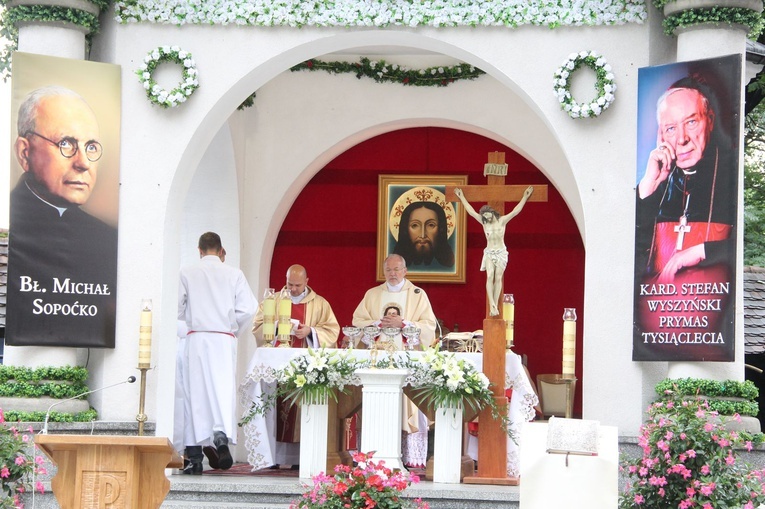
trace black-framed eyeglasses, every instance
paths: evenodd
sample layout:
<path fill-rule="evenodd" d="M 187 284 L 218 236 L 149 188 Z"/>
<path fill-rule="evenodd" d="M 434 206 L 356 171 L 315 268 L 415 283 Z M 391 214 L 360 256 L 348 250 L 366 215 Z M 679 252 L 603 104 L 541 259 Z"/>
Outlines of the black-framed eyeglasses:
<path fill-rule="evenodd" d="M 28 138 L 28 135 L 33 134 L 46 141 L 58 147 L 62 156 L 66 158 L 71 158 L 75 156 L 79 149 L 79 141 L 72 137 L 64 137 L 58 142 L 49 139 L 34 131 L 29 131 L 23 136 Z M 101 157 L 103 153 L 102 145 L 99 142 L 91 140 L 84 144 L 84 153 L 87 159 L 92 162 L 98 161 Z"/>

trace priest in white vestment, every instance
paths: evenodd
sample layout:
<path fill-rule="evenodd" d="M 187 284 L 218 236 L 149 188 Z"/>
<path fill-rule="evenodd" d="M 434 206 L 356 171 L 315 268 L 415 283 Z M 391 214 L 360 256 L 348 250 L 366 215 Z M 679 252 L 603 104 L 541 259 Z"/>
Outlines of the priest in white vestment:
<path fill-rule="evenodd" d="M 354 312 L 353 325 L 361 328 L 371 325 L 382 327 L 402 328 L 406 326 L 413 326 L 420 329 L 420 347 L 424 348 L 432 345 L 435 341 L 436 319 L 426 293 L 405 278 L 407 272 L 405 259 L 399 255 L 394 254 L 387 257 L 383 264 L 385 283 L 368 290 Z M 403 461 L 406 466 L 424 467 L 427 459 L 427 444 L 428 420 L 422 412 L 417 411 L 416 406 L 405 396 L 403 414 L 405 418 L 401 428 L 406 434 L 403 444 Z M 399 349 L 403 347 L 400 333 L 394 339 Z M 401 314 L 385 312 L 392 307 L 402 310 Z"/>
<path fill-rule="evenodd" d="M 219 235 L 208 231 L 200 237 L 198 246 L 201 260 L 196 264 L 182 269 L 180 275 L 178 306 L 178 319 L 185 321 L 188 330 L 185 358 L 183 364 L 187 403 L 190 413 L 186 416 L 184 439 L 189 466 L 185 473 L 202 474 L 202 446 L 214 445 L 220 469 L 230 468 L 233 462 L 228 446 L 229 442 L 236 444 L 237 426 L 236 401 L 237 335 L 249 327 L 257 306 L 257 302 L 241 270 L 224 264 L 220 258 L 223 251 Z"/>
<path fill-rule="evenodd" d="M 291 302 L 291 319 L 293 323 L 291 345 L 295 348 L 335 348 L 340 330 L 340 326 L 328 301 L 319 295 L 307 285 L 308 280 L 306 268 L 298 264 L 288 267 L 284 289 L 289 291 Z M 291 465 L 295 470 L 299 462 L 300 416 L 299 406 L 280 398 L 275 408 L 269 409 L 265 421 L 269 448 L 262 451 L 263 459 L 272 458 L 267 462 L 275 465 Z M 262 302 L 254 319 L 252 332 L 255 336 L 258 347 L 263 346 L 263 307 Z M 276 309 L 279 309 L 280 291 L 276 296 Z"/>

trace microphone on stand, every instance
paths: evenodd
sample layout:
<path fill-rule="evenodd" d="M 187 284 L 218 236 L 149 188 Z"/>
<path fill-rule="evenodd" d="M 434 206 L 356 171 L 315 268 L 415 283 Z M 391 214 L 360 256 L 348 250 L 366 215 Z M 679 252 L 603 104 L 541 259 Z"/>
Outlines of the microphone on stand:
<path fill-rule="evenodd" d="M 98 388 L 93 390 L 87 391 L 73 397 L 60 401 L 58 401 L 49 406 L 46 413 L 44 421 L 44 425 L 39 434 L 48 434 L 48 423 L 51 411 L 55 407 L 69 401 L 81 398 L 82 396 L 101 391 L 109 388 L 128 383 L 133 383 L 137 380 L 135 376 L 129 376 L 126 380 L 110 385 Z"/>

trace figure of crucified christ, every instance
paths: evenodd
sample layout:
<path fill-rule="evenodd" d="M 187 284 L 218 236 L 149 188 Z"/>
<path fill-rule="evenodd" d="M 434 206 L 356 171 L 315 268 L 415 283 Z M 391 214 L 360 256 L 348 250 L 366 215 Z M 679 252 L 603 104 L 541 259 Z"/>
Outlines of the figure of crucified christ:
<path fill-rule="evenodd" d="M 524 192 L 523 197 L 510 213 L 500 217 L 498 212 L 488 205 L 484 205 L 478 213 L 467 201 L 461 189 L 456 187 L 455 193 L 464 206 L 468 214 L 482 224 L 487 240 L 487 245 L 484 252 L 480 271 L 486 271 L 487 276 L 486 289 L 490 305 L 490 316 L 499 316 L 498 302 L 502 289 L 503 277 L 508 261 L 508 253 L 504 241 L 506 226 L 511 219 L 518 215 L 533 192 L 533 187 L 529 186 Z"/>

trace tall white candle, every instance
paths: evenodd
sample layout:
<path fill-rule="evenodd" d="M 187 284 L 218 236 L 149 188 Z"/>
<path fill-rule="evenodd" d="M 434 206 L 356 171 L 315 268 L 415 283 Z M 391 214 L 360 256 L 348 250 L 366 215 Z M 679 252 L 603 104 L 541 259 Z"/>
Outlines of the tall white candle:
<path fill-rule="evenodd" d="M 564 312 L 563 337 L 562 373 L 563 378 L 572 378 L 575 376 L 576 340 L 576 312 L 574 308 L 565 308 Z"/>
<path fill-rule="evenodd" d="M 149 369 L 151 364 L 151 350 L 152 328 L 152 303 L 151 299 L 144 299 L 142 302 L 139 335 L 138 369 Z"/>

